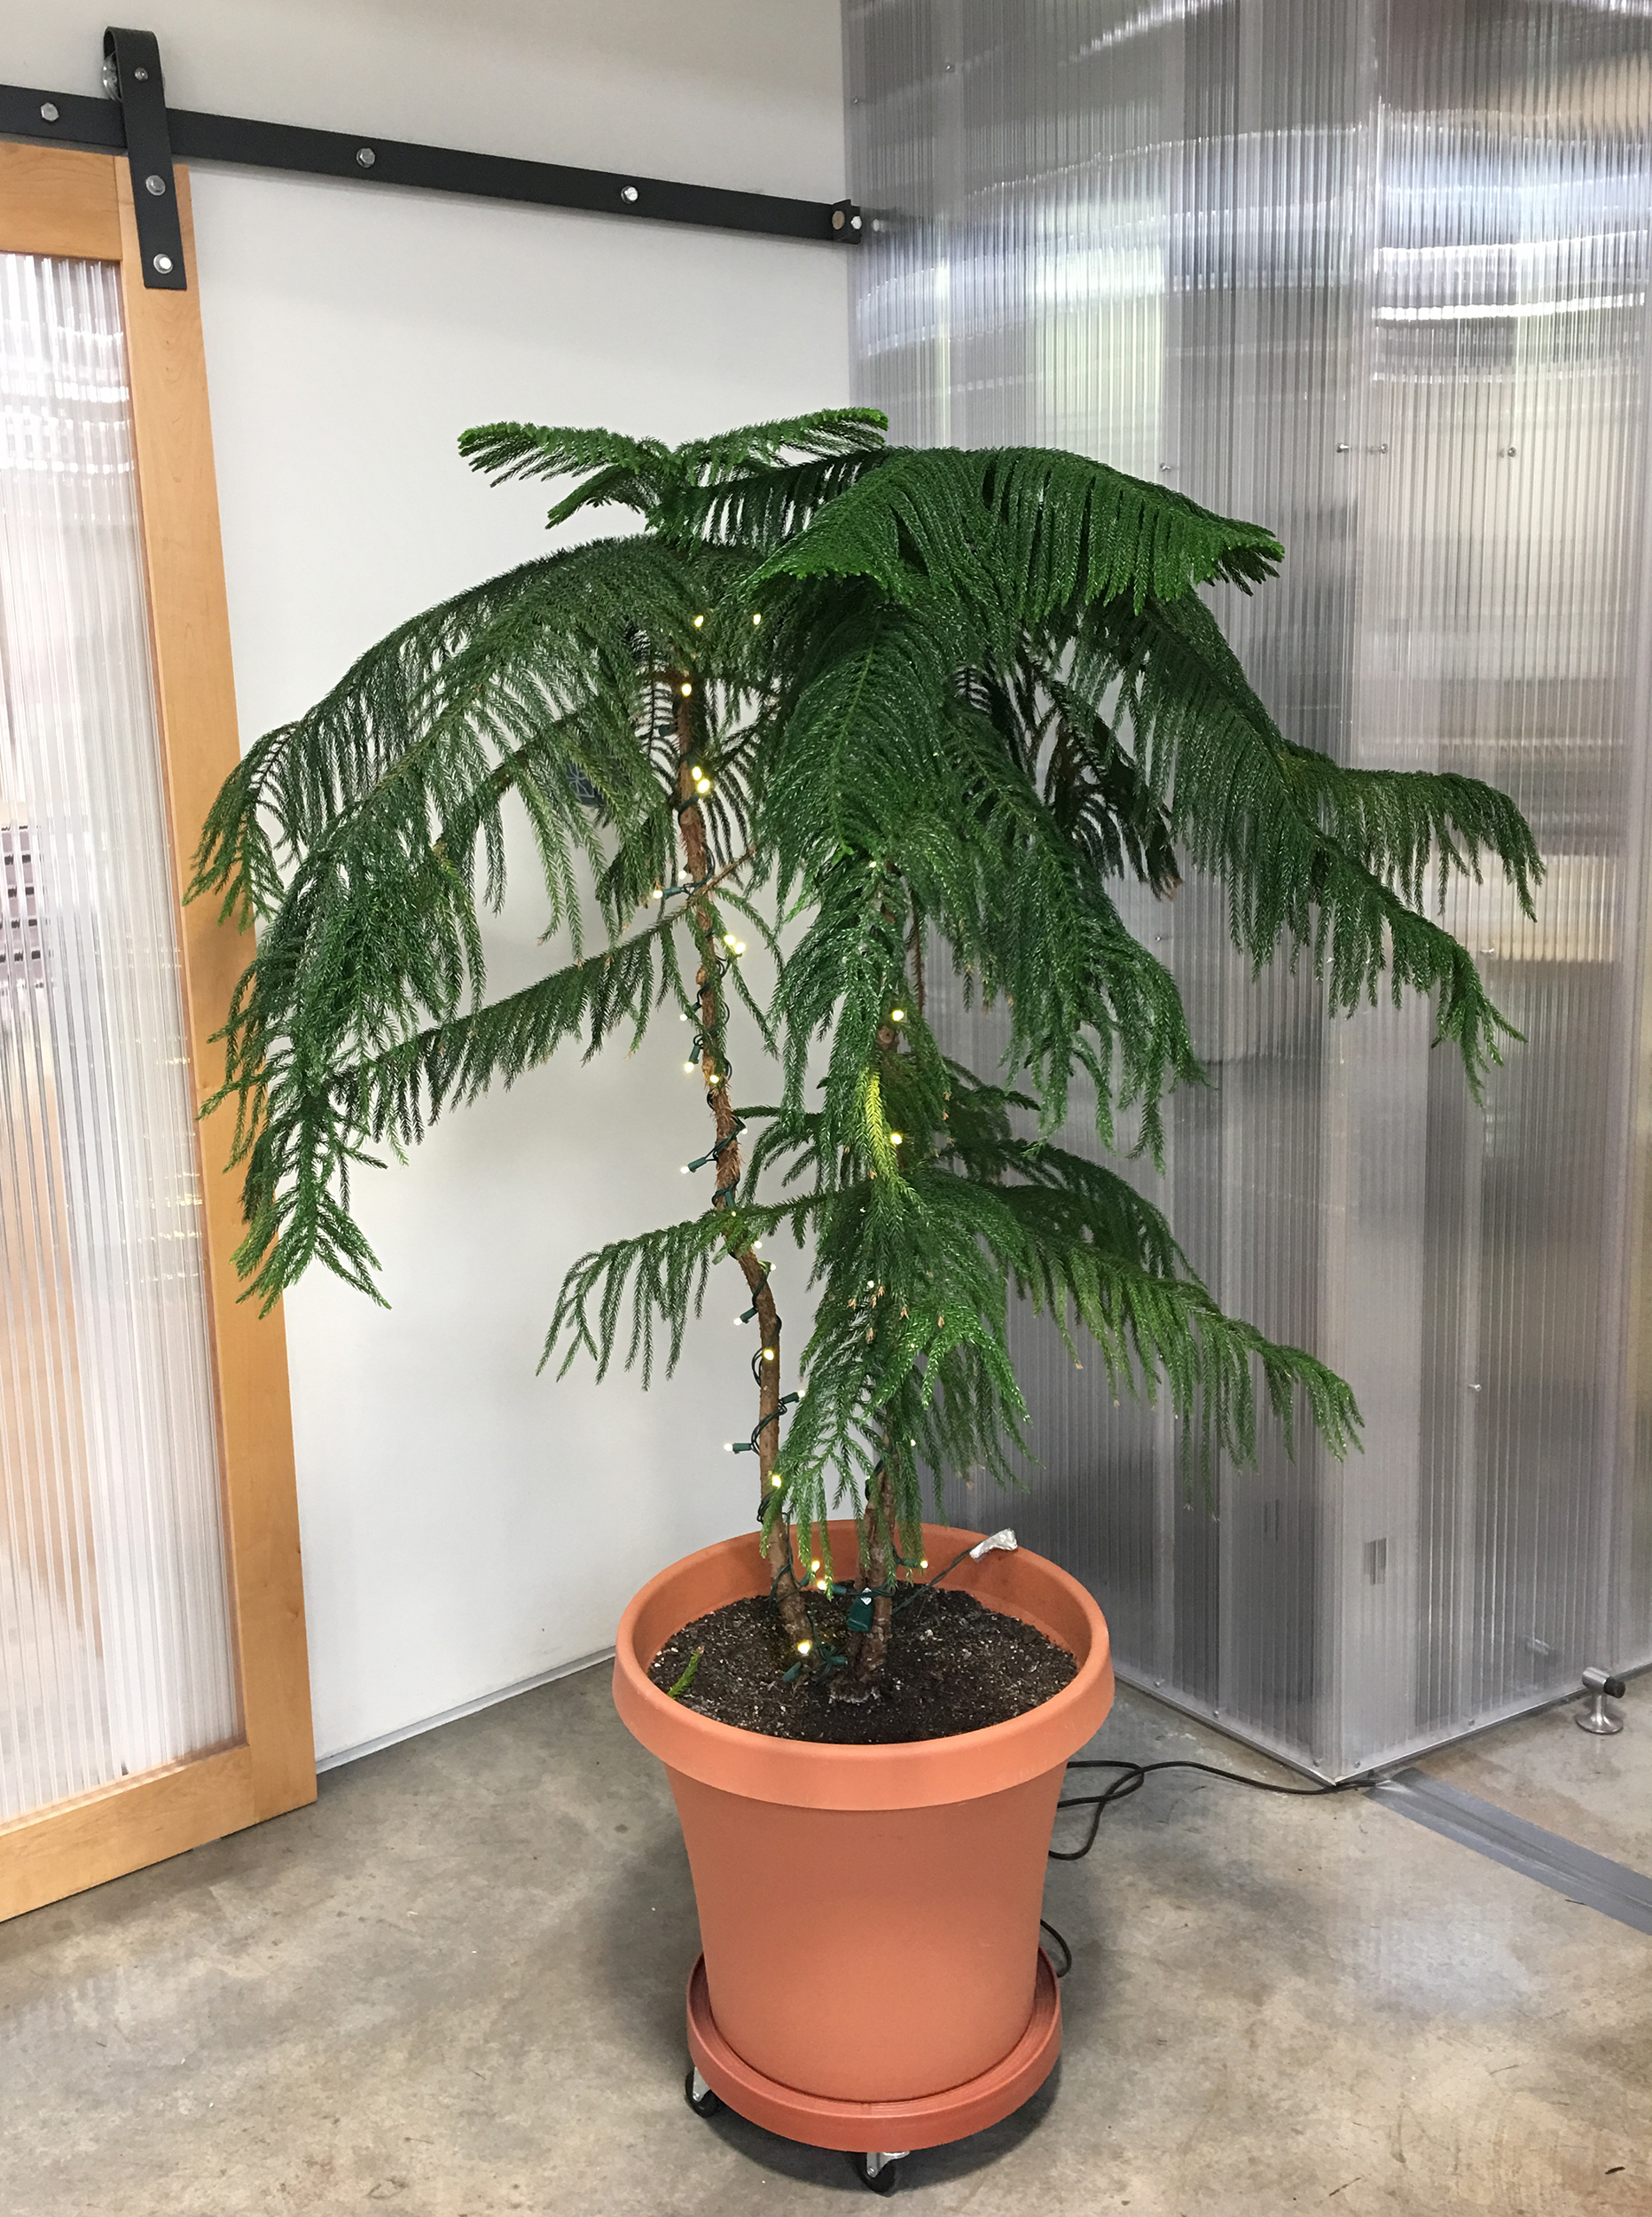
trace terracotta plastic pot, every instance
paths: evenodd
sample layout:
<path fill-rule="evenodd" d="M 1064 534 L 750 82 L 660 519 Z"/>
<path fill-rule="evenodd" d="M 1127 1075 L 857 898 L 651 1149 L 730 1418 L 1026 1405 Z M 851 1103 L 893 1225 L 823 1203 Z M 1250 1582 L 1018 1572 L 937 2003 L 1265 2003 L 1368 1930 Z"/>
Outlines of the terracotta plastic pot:
<path fill-rule="evenodd" d="M 1023 2102 L 1055 2063 L 1061 2012 L 1037 1933 L 1046 1856 L 1066 1760 L 1096 1732 L 1112 1704 L 1113 1679 L 1106 1624 L 1091 1595 L 1056 1565 L 1024 1549 L 965 1562 L 947 1582 L 1042 1630 L 1076 1657 L 1077 1675 L 1054 1699 L 1006 1724 L 952 1737 L 872 1748 L 784 1741 L 721 1724 L 670 1700 L 646 1675 L 659 1648 L 687 1622 L 739 1597 L 767 1593 L 769 1578 L 753 1535 L 722 1542 L 670 1566 L 632 1599 L 618 1630 L 614 1697 L 623 1722 L 667 1767 L 693 1869 L 704 1953 L 690 1986 L 690 2051 L 707 2082 L 744 2116 L 813 2145 L 864 2150 L 932 2146 L 991 2123 Z M 981 1536 L 951 1528 L 925 1527 L 926 1554 L 939 1565 Z M 854 1562 L 854 1527 L 833 1524 L 834 1559 Z"/>

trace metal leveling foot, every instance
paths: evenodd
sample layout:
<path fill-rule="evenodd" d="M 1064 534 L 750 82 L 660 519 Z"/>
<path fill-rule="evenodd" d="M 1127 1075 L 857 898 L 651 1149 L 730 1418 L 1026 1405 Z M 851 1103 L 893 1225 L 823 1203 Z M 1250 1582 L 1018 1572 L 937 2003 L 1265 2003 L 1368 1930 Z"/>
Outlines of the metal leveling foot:
<path fill-rule="evenodd" d="M 1584 1689 L 1593 1696 L 1591 1708 L 1577 1714 L 1573 1721 L 1581 1728 L 1597 1735 L 1616 1735 L 1623 1730 L 1625 1720 L 1620 1712 L 1611 1707 L 1610 1701 L 1622 1699 L 1626 1690 L 1625 1680 L 1591 1665 L 1582 1673 Z"/>

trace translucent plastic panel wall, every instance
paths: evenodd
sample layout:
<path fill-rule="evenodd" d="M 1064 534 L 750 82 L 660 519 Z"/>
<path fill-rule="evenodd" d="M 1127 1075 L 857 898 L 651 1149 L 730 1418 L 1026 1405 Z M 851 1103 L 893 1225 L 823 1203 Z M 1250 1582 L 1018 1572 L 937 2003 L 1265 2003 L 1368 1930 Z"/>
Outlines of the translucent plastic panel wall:
<path fill-rule="evenodd" d="M 0 924 L 0 1821 L 233 1739 L 238 1732 L 201 1250 L 200 1195 L 147 625 L 117 271 L 106 265 L 0 255 L 0 847 L 6 905 Z"/>
<path fill-rule="evenodd" d="M 1327 1022 L 1311 979 L 1278 969 L 1255 984 L 1227 946 L 1221 897 L 1195 879 L 1171 905 L 1135 900 L 1131 921 L 1174 967 L 1212 1084 L 1178 1100 L 1163 1179 L 1141 1173 L 1224 1304 L 1340 1367 L 1366 1412 L 1366 1450 L 1345 1465 L 1271 1441 L 1258 1472 L 1218 1472 L 1215 1514 L 1186 1487 L 1170 1420 L 1109 1396 L 1029 1320 L 1019 1330 L 1041 1462 L 1022 1529 L 1093 1584 L 1129 1675 L 1329 1775 L 1427 1745 L 1568 1690 L 1586 1662 L 1629 1665 L 1652 1656 L 1652 1334 L 1648 1333 L 1647 789 L 1652 570 L 1647 550 L 1652 12 L 1640 0 L 1098 0 L 1012 7 L 954 0 L 847 0 L 852 187 L 873 219 L 857 282 L 859 387 L 911 441 L 1067 444 L 1277 529 L 1288 552 L 1282 580 L 1218 611 L 1285 731 L 1350 763 L 1469 772 L 1509 787 L 1531 817 L 1550 869 L 1534 925 L 1490 883 L 1448 911 L 1524 1038 L 1477 1106 L 1418 1004 Z M 951 1000 L 943 1019 L 955 1052 L 990 1059 L 994 1028 Z"/>

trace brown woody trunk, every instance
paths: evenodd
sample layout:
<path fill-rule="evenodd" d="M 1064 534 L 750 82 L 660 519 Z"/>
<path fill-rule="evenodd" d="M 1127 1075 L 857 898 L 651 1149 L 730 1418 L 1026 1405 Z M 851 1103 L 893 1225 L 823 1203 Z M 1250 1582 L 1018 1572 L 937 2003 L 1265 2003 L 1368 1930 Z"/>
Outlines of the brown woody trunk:
<path fill-rule="evenodd" d="M 718 1050 L 724 1027 L 713 909 L 705 893 L 690 899 L 690 915 L 701 960 L 696 979 L 702 1069 L 719 1151 L 714 1163 L 714 1208 L 731 1205 L 740 1178 L 740 1158 L 734 1111 Z M 761 1338 L 756 1443 L 760 1515 L 768 1499 L 779 1436 L 781 1323 L 763 1265 L 748 1243 L 731 1251 L 748 1286 Z M 667 672 L 676 709 L 678 819 L 682 832 L 687 882 L 696 883 L 712 875 L 705 824 L 691 770 L 696 746 L 690 673 Z M 777 1603 L 789 1645 L 807 1651 L 813 1637 L 803 1597 L 794 1575 L 788 1528 L 779 1520 L 765 1551 Z"/>
<path fill-rule="evenodd" d="M 889 1572 L 898 1547 L 894 1497 L 885 1465 L 880 1463 L 869 1485 L 863 1528 L 863 1553 L 866 1562 L 867 1585 L 873 1592 L 872 1626 L 864 1633 L 849 1635 L 849 1666 L 843 1680 L 834 1684 L 834 1691 L 841 1699 L 865 1700 L 883 1679 L 892 1635 L 893 1594 L 875 1590 L 894 1584 Z M 922 951 L 922 920 L 913 899 L 910 942 L 915 977 L 914 1004 L 920 1015 L 924 1012 L 924 977 Z M 887 1022 L 876 1033 L 879 1046 L 887 1052 L 896 1047 L 899 1033 Z"/>
<path fill-rule="evenodd" d="M 874 1590 L 891 1584 L 890 1567 L 897 1543 L 893 1493 L 885 1468 L 880 1463 L 869 1487 L 863 1529 L 868 1587 L 874 1589 L 872 1626 L 863 1635 L 851 1635 L 849 1667 L 841 1697 L 860 1700 L 868 1697 L 882 1679 L 886 1668 L 892 1630 L 893 1594 Z"/>

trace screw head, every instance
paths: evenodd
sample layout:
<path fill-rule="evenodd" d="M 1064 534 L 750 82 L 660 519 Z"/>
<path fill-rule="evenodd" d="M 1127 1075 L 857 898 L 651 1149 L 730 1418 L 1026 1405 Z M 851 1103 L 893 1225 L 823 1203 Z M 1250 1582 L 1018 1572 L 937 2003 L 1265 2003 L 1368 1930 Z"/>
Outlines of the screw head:
<path fill-rule="evenodd" d="M 159 253 L 153 257 L 152 265 L 157 273 L 164 276 L 171 273 L 174 265 L 171 256 L 164 253 Z"/>
<path fill-rule="evenodd" d="M 163 197 L 168 190 L 164 177 L 158 174 L 151 174 L 145 178 L 145 191 L 153 197 Z"/>
<path fill-rule="evenodd" d="M 856 215 L 850 218 L 850 228 L 858 231 L 862 227 L 863 219 L 859 215 Z"/>
<path fill-rule="evenodd" d="M 638 188 L 632 184 L 626 184 L 621 190 L 621 198 L 628 203 L 636 203 L 639 198 Z"/>
<path fill-rule="evenodd" d="M 59 110 L 54 102 L 45 101 L 41 104 L 39 112 L 42 119 L 50 123 L 54 123 L 59 120 Z"/>
<path fill-rule="evenodd" d="M 358 148 L 356 157 L 358 166 L 364 169 L 371 169 L 377 161 L 375 150 L 368 146 Z"/>
<path fill-rule="evenodd" d="M 134 69 L 134 77 L 137 82 L 146 82 L 149 74 L 146 67 L 139 66 Z"/>

